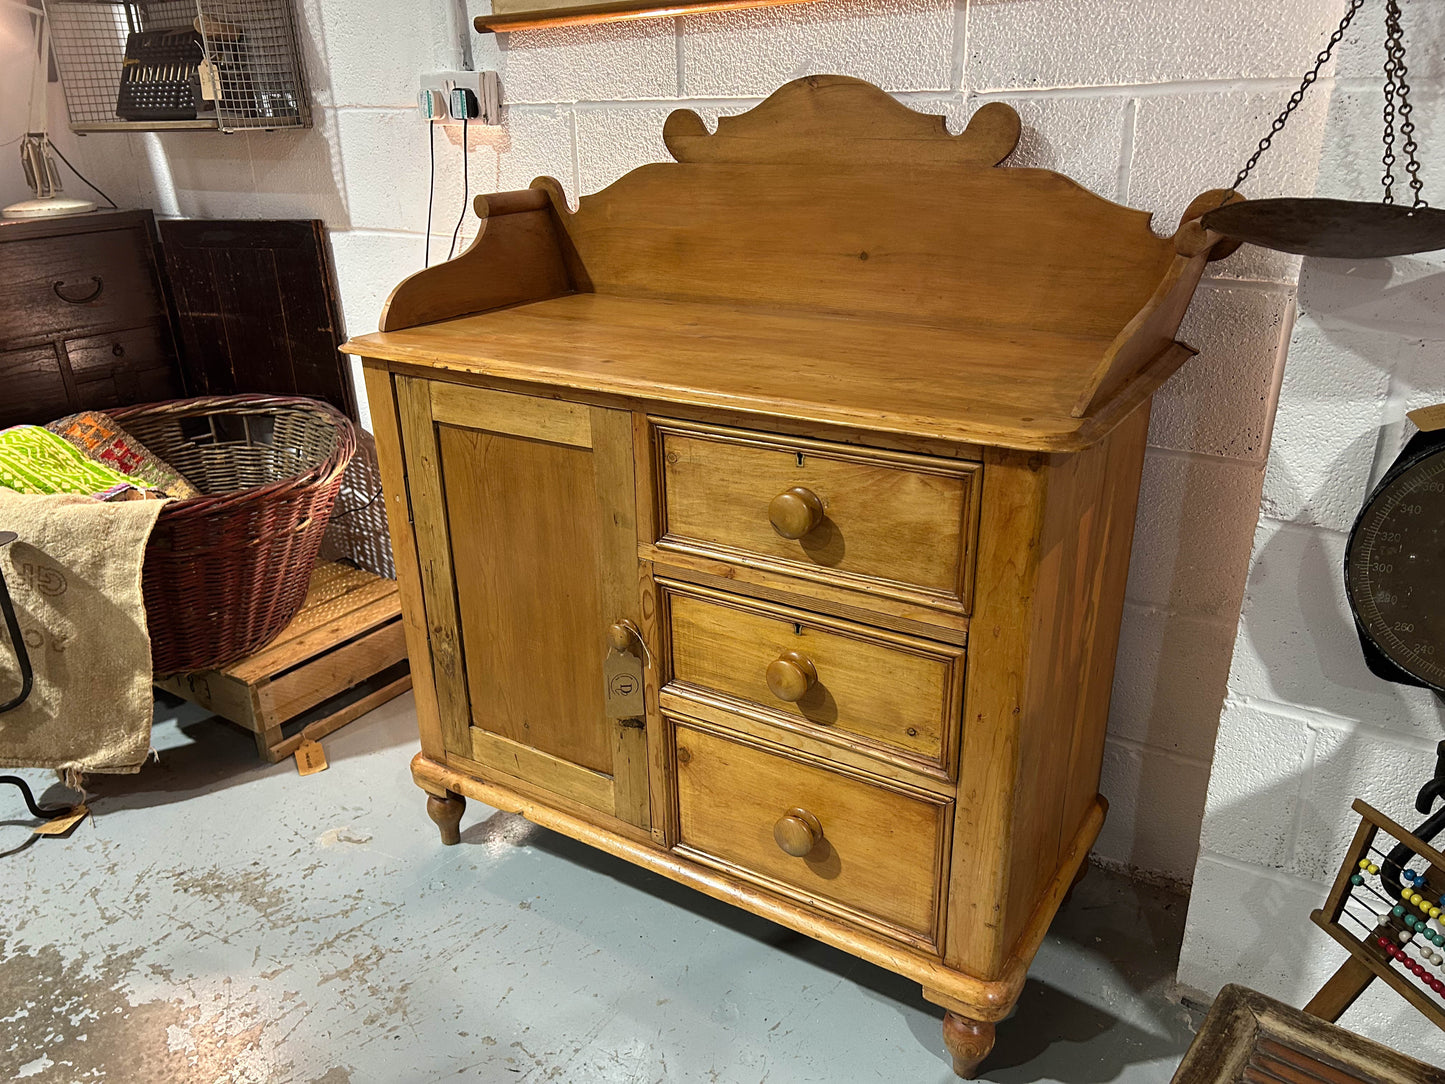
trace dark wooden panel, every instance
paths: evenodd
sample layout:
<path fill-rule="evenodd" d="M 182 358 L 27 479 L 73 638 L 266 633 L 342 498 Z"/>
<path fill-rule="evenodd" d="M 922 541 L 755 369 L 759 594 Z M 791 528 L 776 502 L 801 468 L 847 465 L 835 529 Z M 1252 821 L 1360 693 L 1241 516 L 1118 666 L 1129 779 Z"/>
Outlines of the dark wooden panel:
<path fill-rule="evenodd" d="M 348 362 L 337 349 L 344 338 L 323 224 L 315 220 L 253 221 L 231 220 L 162 221 L 160 228 L 167 271 L 177 306 L 184 372 L 195 394 L 228 394 L 254 392 L 303 395 L 326 400 L 355 419 L 356 405 Z"/>
<path fill-rule="evenodd" d="M 49 345 L 0 353 L 0 428 L 27 423 L 38 423 L 66 414 L 70 401 L 56 351 Z"/>

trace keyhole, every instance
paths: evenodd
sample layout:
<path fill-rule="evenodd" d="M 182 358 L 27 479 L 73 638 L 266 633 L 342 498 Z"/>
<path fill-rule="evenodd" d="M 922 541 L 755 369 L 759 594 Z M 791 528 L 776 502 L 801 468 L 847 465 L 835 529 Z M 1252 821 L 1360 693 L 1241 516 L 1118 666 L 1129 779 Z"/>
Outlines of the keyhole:
<path fill-rule="evenodd" d="M 805 457 L 803 452 L 796 452 L 796 466 L 801 467 L 804 465 Z"/>

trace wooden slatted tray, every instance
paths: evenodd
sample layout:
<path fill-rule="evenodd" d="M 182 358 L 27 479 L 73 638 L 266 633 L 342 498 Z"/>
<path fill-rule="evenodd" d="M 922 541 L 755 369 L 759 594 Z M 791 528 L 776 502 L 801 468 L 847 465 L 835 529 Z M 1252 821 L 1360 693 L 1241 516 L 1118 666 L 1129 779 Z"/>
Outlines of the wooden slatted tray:
<path fill-rule="evenodd" d="M 1173 1078 L 1171 1084 L 1443 1084 L 1445 1072 L 1241 986 L 1227 985 L 1222 989 Z"/>
<path fill-rule="evenodd" d="M 254 734 L 259 754 L 272 763 L 291 755 L 305 737 L 318 739 L 411 688 L 397 584 L 366 571 L 323 561 L 314 569 L 305 603 L 293 621 L 262 651 L 220 670 L 170 676 L 157 682 L 157 686 L 198 704 Z M 288 723 L 295 733 L 284 736 Z"/>

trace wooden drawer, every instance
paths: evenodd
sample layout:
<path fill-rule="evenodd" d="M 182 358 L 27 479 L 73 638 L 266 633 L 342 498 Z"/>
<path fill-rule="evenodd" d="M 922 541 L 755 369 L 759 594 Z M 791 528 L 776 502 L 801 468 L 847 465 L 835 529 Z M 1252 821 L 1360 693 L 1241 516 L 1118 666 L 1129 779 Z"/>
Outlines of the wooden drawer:
<path fill-rule="evenodd" d="M 679 836 L 677 850 L 696 860 L 889 935 L 933 950 L 940 942 L 943 873 L 952 804 L 939 797 L 837 770 L 779 749 L 745 743 L 686 720 L 674 719 Z M 821 833 L 804 856 L 796 857 L 781 847 L 779 820 L 791 818 L 793 846 L 809 844 L 804 826 L 809 815 Z"/>
<path fill-rule="evenodd" d="M 75 379 L 80 408 L 103 410 L 113 406 L 180 397 L 184 394 L 175 361 L 171 355 L 167 336 L 154 326 L 119 331 L 66 341 L 65 350 Z"/>
<path fill-rule="evenodd" d="M 2 343 L 9 343 L 95 331 L 108 327 L 133 327 L 163 313 L 155 288 L 148 252 L 149 240 L 143 228 L 129 228 L 51 237 L 0 242 L 0 311 L 6 314 Z"/>
<path fill-rule="evenodd" d="M 963 649 L 690 585 L 660 581 L 665 600 L 669 646 L 668 691 L 684 696 L 713 692 L 748 702 L 737 709 L 764 715 L 786 727 L 800 727 L 825 741 L 858 748 L 948 778 L 954 762 L 963 679 Z"/>
<path fill-rule="evenodd" d="M 881 451 L 676 422 L 656 424 L 661 500 L 658 548 L 764 568 L 957 613 L 967 613 L 979 472 L 979 464 L 910 454 Z M 773 521 L 791 514 L 798 537 L 784 537 Z"/>

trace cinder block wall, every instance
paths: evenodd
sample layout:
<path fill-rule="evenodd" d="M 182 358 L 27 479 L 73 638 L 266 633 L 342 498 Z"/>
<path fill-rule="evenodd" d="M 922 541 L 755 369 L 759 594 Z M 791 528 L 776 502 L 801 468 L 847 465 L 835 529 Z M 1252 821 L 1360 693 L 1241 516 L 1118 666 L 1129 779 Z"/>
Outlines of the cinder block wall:
<path fill-rule="evenodd" d="M 1210 269 L 1184 330 L 1201 354 L 1156 398 L 1102 786 L 1113 806 L 1097 852 L 1102 859 L 1180 881 L 1196 880 L 1182 977 L 1209 991 L 1232 978 L 1301 1000 L 1306 988 L 1340 957 L 1307 924 L 1357 792 L 1400 814 L 1442 726 L 1431 701 L 1384 686 L 1362 670 L 1339 593 L 1339 546 L 1371 476 L 1397 443 L 1406 404 L 1445 396 L 1440 380 L 1441 282 L 1429 260 L 1306 264 L 1296 323 L 1298 260 L 1248 248 Z M 400 9 L 381 0 L 304 0 L 306 49 L 318 108 L 313 132 L 71 137 L 55 109 L 57 137 L 123 203 L 152 206 L 163 216 L 319 216 L 329 223 L 348 327 L 369 331 L 391 286 L 422 264 L 427 200 L 427 130 L 411 110 L 419 71 L 459 66 L 466 33 L 477 65 L 501 71 L 507 111 L 500 129 L 471 128 L 467 158 L 472 192 L 523 187 L 539 173 L 557 176 L 571 194 L 595 191 L 637 164 L 664 158 L 660 128 L 667 111 L 685 105 L 709 118 L 749 108 L 784 80 L 832 71 L 872 80 L 915 108 L 947 114 L 955 131 L 984 100 L 1005 99 L 1022 113 L 1026 135 L 1014 162 L 1060 169 L 1105 196 L 1156 212 L 1157 229 L 1169 233 L 1192 195 L 1230 182 L 1342 14 L 1346 0 L 831 0 L 791 7 L 492 37 L 468 34 L 454 3 L 432 0 Z M 1379 3 L 1370 0 L 1367 29 L 1350 33 L 1341 70 L 1327 75 L 1262 161 L 1245 192 L 1260 195 L 1341 191 L 1374 182 Z M 1426 156 L 1445 152 L 1439 110 L 1445 4 L 1406 4 Z M 461 204 L 461 132 L 439 129 L 432 259 L 446 251 Z M 1377 1009 L 1372 1026 L 1413 1034 Z"/>
<path fill-rule="evenodd" d="M 1214 761 L 1179 975 L 1181 982 L 1212 992 L 1227 981 L 1247 983 L 1297 1005 L 1304 1003 L 1341 962 L 1344 952 L 1305 917 L 1321 902 L 1358 820 L 1348 807 L 1361 796 L 1408 827 L 1420 822 L 1413 797 L 1434 767 L 1434 746 L 1445 734 L 1445 709 L 1426 692 L 1385 684 L 1365 668 L 1343 595 L 1342 564 L 1346 535 L 1366 495 L 1413 431 L 1403 413 L 1445 398 L 1445 253 L 1385 260 L 1305 260 L 1299 280 L 1299 315 L 1291 337 Z M 1371 200 L 1380 198 L 1382 4 L 1366 4 L 1363 27 L 1346 40 L 1333 83 L 1318 185 L 1320 195 Z M 1405 3 L 1412 96 L 1427 197 L 1445 201 L 1445 4 Z M 1445 1064 L 1445 1037 L 1380 983 L 1343 1019 L 1343 1023 L 1434 1064 Z M 1409 203 L 1408 190 L 1398 187 L 1395 199 Z"/>

